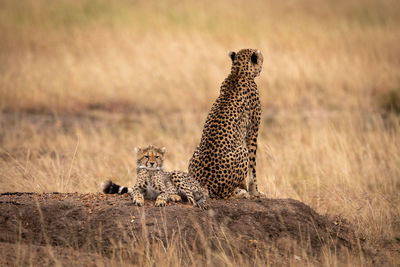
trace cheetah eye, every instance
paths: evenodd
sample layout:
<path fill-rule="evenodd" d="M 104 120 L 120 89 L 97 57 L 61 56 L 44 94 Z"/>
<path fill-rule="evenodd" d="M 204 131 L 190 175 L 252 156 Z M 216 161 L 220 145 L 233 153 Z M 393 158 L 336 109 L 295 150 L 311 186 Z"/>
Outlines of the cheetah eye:
<path fill-rule="evenodd" d="M 158 155 L 154 157 L 157 159 L 160 157 Z"/>
<path fill-rule="evenodd" d="M 147 155 L 145 155 L 145 158 L 148 159 L 150 157 Z"/>

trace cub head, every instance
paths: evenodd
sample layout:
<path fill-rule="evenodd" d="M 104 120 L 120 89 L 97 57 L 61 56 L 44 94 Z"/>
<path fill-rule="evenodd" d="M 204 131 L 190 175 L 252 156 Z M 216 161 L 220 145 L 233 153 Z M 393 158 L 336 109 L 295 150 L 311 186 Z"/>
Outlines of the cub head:
<path fill-rule="evenodd" d="M 259 50 L 251 49 L 243 49 L 238 52 L 230 52 L 229 55 L 232 61 L 232 65 L 231 72 L 233 74 L 254 78 L 259 75 L 262 69 L 263 60 L 263 56 Z"/>
<path fill-rule="evenodd" d="M 137 155 L 137 168 L 157 169 L 161 170 L 163 166 L 164 158 L 166 150 L 166 148 L 165 147 L 161 148 L 155 147 L 151 145 L 145 148 L 135 148 L 135 151 Z"/>

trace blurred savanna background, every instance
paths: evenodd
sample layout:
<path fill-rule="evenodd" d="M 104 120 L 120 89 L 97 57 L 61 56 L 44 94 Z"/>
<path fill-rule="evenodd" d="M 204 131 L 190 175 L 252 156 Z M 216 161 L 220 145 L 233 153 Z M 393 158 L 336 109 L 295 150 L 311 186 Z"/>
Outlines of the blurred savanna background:
<path fill-rule="evenodd" d="M 391 264 L 399 263 L 400 224 L 400 2 L 396 0 L 338 0 L 233 1 L 73 0 L 0 0 L 0 192 L 16 191 L 45 192 L 98 192 L 102 181 L 112 178 L 115 182 L 133 186 L 135 179 L 135 156 L 132 148 L 152 144 L 168 148 L 166 169 L 186 170 L 191 154 L 200 140 L 202 128 L 209 109 L 219 93 L 219 86 L 230 71 L 228 52 L 246 48 L 258 48 L 264 55 L 263 71 L 257 79 L 262 105 L 262 119 L 258 142 L 257 173 L 260 189 L 270 198 L 293 198 L 303 202 L 322 214 L 339 215 L 352 223 L 356 231 L 369 242 L 382 250 Z"/>

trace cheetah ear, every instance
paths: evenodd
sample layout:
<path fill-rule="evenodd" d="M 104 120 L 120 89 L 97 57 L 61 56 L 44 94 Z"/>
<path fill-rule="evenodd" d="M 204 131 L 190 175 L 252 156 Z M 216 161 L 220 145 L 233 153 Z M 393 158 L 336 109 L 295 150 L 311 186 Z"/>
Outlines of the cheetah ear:
<path fill-rule="evenodd" d="M 231 52 L 230 50 L 229 55 L 232 61 L 234 61 L 235 57 L 236 57 L 236 53 L 232 51 Z"/>
<path fill-rule="evenodd" d="M 137 154 L 140 150 L 141 152 L 141 148 L 137 147 L 134 147 L 134 152 Z"/>
<path fill-rule="evenodd" d="M 257 64 L 258 62 L 258 60 L 260 52 L 261 51 L 257 50 L 251 55 L 251 60 L 253 64 Z"/>
<path fill-rule="evenodd" d="M 161 151 L 164 155 L 167 150 L 165 147 L 164 147 L 163 148 L 162 146 Z"/>

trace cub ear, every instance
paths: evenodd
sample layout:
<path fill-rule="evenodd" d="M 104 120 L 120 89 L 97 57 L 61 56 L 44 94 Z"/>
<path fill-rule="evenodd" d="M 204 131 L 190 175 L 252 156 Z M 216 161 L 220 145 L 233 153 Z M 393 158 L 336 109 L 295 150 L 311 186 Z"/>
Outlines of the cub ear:
<path fill-rule="evenodd" d="M 253 64 L 257 64 L 258 63 L 259 53 L 261 53 L 257 50 L 258 51 L 254 52 L 253 53 L 251 56 L 251 60 Z"/>
<path fill-rule="evenodd" d="M 236 57 L 236 53 L 232 51 L 231 52 L 230 50 L 229 55 L 232 61 L 234 61 L 235 57 Z"/>
<path fill-rule="evenodd" d="M 163 148 L 162 146 L 161 151 L 164 155 L 167 150 L 165 147 L 164 147 Z"/>
<path fill-rule="evenodd" d="M 137 147 L 134 147 L 134 152 L 137 153 L 142 150 L 140 149 L 142 148 Z"/>

